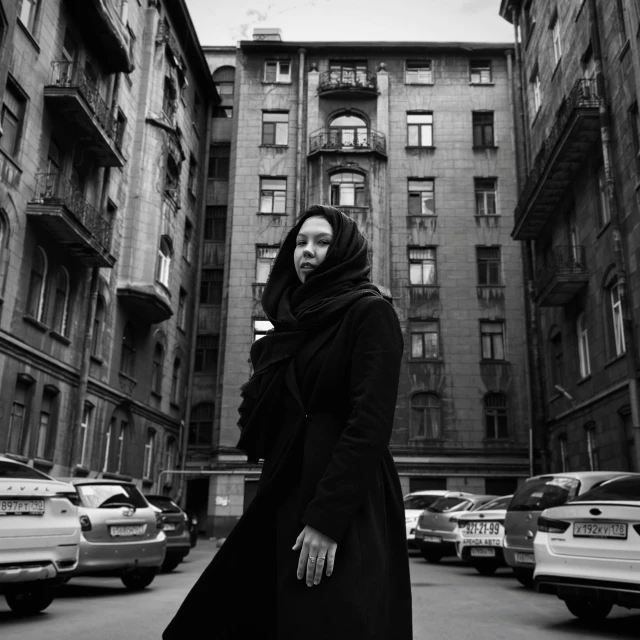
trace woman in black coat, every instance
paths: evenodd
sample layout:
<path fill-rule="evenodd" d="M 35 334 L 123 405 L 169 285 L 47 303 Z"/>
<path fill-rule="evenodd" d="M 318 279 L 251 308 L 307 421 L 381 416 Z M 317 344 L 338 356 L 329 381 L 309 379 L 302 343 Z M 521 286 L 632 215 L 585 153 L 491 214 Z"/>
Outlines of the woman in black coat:
<path fill-rule="evenodd" d="M 316 205 L 306 211 L 284 240 L 262 298 L 263 308 L 275 329 L 251 346 L 253 376 L 242 389 L 239 447 L 251 461 L 265 460 L 256 496 L 164 632 L 164 640 L 194 638 L 247 640 L 254 637 L 283 640 L 412 640 L 411 594 L 401 487 L 388 446 L 392 430 L 403 342 L 396 312 L 370 281 L 366 241 L 353 221 L 335 208 Z"/>

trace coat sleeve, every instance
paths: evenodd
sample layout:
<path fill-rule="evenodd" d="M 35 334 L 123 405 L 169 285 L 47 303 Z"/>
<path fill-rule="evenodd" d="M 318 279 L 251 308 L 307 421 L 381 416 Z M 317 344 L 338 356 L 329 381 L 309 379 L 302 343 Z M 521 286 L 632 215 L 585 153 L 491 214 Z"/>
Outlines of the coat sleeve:
<path fill-rule="evenodd" d="M 365 498 L 382 457 L 390 442 L 397 396 L 403 341 L 398 319 L 392 306 L 382 298 L 372 298 L 355 310 L 354 325 L 355 344 L 352 354 L 349 392 L 352 410 L 346 425 L 334 449 L 329 463 L 303 516 L 303 522 L 333 539 L 339 541 Z"/>

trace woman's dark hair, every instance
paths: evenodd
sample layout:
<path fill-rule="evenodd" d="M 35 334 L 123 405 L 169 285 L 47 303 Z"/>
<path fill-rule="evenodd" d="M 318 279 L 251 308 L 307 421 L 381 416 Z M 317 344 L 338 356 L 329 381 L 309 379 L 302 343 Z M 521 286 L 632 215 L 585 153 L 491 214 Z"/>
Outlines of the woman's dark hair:
<path fill-rule="evenodd" d="M 335 218 L 335 213 L 338 212 L 343 215 L 337 208 L 326 205 L 321 205 L 315 204 L 300 213 L 299 219 L 312 217 L 316 216 L 324 218 L 330 225 L 334 234 L 336 231 L 334 222 Z"/>

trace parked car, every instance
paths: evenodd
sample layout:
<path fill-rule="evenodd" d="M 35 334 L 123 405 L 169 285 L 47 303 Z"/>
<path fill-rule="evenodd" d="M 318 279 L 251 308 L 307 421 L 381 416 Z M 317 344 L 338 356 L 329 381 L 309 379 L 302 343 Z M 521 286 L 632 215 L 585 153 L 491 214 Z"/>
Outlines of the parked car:
<path fill-rule="evenodd" d="M 146 494 L 146 499 L 161 511 L 162 529 L 166 536 L 166 554 L 162 566 L 162 570 L 168 572 L 173 571 L 191 551 L 191 539 L 189 529 L 190 519 L 186 512 L 167 496 L 156 494 Z"/>
<path fill-rule="evenodd" d="M 189 527 L 190 540 L 190 544 L 192 548 L 196 546 L 198 538 L 198 523 L 199 523 L 197 515 L 193 510 L 187 508 L 185 511 L 189 518 L 188 529 Z"/>
<path fill-rule="evenodd" d="M 521 584 L 528 587 L 533 585 L 535 562 L 533 543 L 537 528 L 538 517 L 545 509 L 562 505 L 605 481 L 625 474 L 624 472 L 606 471 L 586 471 L 582 472 L 565 472 L 541 475 L 530 478 L 517 489 L 507 509 L 505 521 L 504 556 L 508 565 L 512 567 L 516 577 Z"/>
<path fill-rule="evenodd" d="M 429 563 L 437 563 L 445 556 L 456 555 L 455 547 L 457 519 L 460 513 L 475 509 L 497 497 L 493 495 L 477 495 L 469 493 L 463 493 L 459 496 L 443 497 L 433 503 L 420 515 L 415 533 L 416 541 L 419 546 L 421 554 Z"/>
<path fill-rule="evenodd" d="M 481 575 L 492 575 L 501 566 L 506 566 L 503 554 L 504 523 L 507 506 L 513 495 L 507 495 L 488 502 L 473 511 L 463 513 L 458 516 L 456 535 L 456 550 L 458 557 L 475 568 Z"/>
<path fill-rule="evenodd" d="M 12 611 L 23 615 L 34 614 L 47 608 L 55 598 L 57 586 L 71 574 L 78 564 L 80 533 L 76 492 L 70 484 L 60 482 L 22 463 L 0 455 L 0 590 Z"/>
<path fill-rule="evenodd" d="M 150 585 L 160 569 L 165 557 L 166 547 L 166 536 L 162 529 L 162 515 L 156 508 L 152 507 L 133 483 L 106 479 L 70 478 L 79 496 L 78 514 L 81 527 L 80 552 L 78 564 L 72 576 L 118 576 L 129 590 L 140 590 Z"/>
<path fill-rule="evenodd" d="M 415 531 L 419 517 L 423 511 L 437 500 L 448 495 L 460 495 L 462 492 L 450 492 L 446 490 L 424 490 L 410 493 L 403 497 L 405 515 L 406 535 L 408 548 L 413 549 L 418 549 L 415 540 Z"/>
<path fill-rule="evenodd" d="M 534 550 L 536 563 L 534 577 L 536 587 L 539 591 L 556 594 L 576 617 L 590 621 L 604 619 L 615 605 L 640 609 L 640 474 L 632 474 L 604 482 L 565 505 L 546 509 L 538 519 L 538 529 L 534 542 Z"/>

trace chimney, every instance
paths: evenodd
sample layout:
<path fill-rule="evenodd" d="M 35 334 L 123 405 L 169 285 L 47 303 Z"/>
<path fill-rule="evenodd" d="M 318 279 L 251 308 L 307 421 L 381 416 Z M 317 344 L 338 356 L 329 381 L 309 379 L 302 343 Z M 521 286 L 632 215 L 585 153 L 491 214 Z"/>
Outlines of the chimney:
<path fill-rule="evenodd" d="M 253 40 L 260 41 L 282 41 L 281 34 L 281 29 L 277 28 L 254 28 L 253 35 Z"/>

